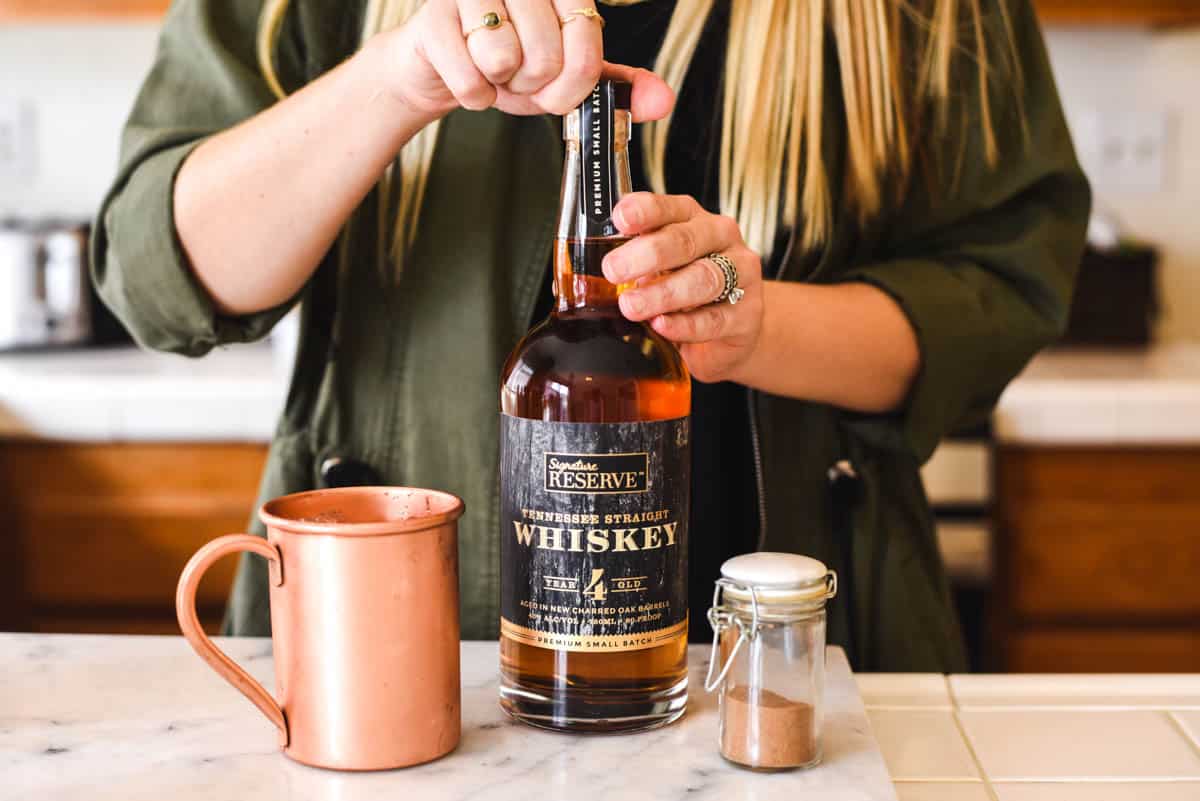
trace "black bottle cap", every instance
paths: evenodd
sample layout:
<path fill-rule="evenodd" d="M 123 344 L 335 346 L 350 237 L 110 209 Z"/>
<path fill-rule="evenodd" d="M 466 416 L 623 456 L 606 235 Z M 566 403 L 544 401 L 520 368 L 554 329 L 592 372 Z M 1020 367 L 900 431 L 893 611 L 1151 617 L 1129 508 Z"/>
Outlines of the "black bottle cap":
<path fill-rule="evenodd" d="M 631 111 L 632 84 L 627 82 L 608 79 L 602 79 L 579 107 L 580 112 L 584 114 L 592 113 L 610 118 L 613 111 Z"/>
<path fill-rule="evenodd" d="M 629 136 L 627 126 L 617 124 L 618 112 L 629 111 L 632 87 L 630 83 L 605 79 L 599 82 L 578 109 L 579 137 L 581 155 L 580 162 L 578 210 L 580 215 L 579 233 L 586 237 L 611 237 L 618 233 L 611 216 L 614 204 L 619 198 L 620 178 L 617 174 L 623 163 L 616 158 L 617 138 Z"/>
<path fill-rule="evenodd" d="M 612 99 L 612 105 L 615 110 L 631 111 L 632 84 L 624 81 L 617 81 L 605 79 L 600 83 L 609 85 Z"/>

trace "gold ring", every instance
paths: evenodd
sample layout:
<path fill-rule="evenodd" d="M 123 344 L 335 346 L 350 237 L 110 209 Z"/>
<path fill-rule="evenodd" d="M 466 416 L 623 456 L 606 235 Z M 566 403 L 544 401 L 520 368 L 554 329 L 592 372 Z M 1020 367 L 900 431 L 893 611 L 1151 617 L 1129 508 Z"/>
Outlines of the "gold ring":
<path fill-rule="evenodd" d="M 488 12 L 483 15 L 479 24 L 467 30 L 463 34 L 465 38 L 481 30 L 494 30 L 499 28 L 507 22 L 507 18 L 496 12 Z"/>
<path fill-rule="evenodd" d="M 594 8 L 578 8 L 570 11 L 560 17 L 560 24 L 564 26 L 571 21 L 577 18 L 595 20 L 599 22 L 602 28 L 605 26 L 605 20 L 601 14 Z"/>

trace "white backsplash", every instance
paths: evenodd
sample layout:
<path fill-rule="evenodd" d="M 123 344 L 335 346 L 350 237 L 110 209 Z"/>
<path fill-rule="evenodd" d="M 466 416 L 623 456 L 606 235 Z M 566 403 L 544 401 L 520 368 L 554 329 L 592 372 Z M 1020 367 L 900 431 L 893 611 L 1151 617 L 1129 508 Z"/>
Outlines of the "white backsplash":
<path fill-rule="evenodd" d="M 115 171 L 121 130 L 141 81 L 152 63 L 157 37 L 157 24 L 0 25 L 0 99 L 31 102 L 34 113 L 36 159 L 31 175 L 0 181 L 0 215 L 90 217 L 98 206 Z"/>
<path fill-rule="evenodd" d="M 1171 122 L 1167 152 L 1166 178 L 1161 189 L 1151 192 L 1129 192 L 1098 187 L 1099 206 L 1112 212 L 1137 236 L 1160 245 L 1163 255 L 1163 291 L 1165 307 L 1159 331 L 1161 339 L 1200 341 L 1200 227 L 1195 221 L 1200 202 L 1200 105 L 1195 84 L 1200 72 L 1200 31 L 1156 32 L 1127 29 L 1053 29 L 1047 37 L 1068 115 L 1077 120 L 1090 113 L 1167 113 Z M 152 24 L 112 25 L 9 25 L 0 27 L 0 100 L 31 100 L 35 111 L 37 162 L 32 176 L 0 179 L 0 214 L 90 216 L 102 197 L 115 168 L 120 130 L 141 80 L 153 58 L 157 26 Z"/>
<path fill-rule="evenodd" d="M 1161 254 L 1161 294 L 1164 307 L 1157 334 L 1163 342 L 1200 341 L 1200 226 L 1196 219 L 1200 204 L 1200 75 L 1200 30 L 1152 31 L 1117 29 L 1055 29 L 1048 32 L 1048 44 L 1068 117 L 1079 122 L 1090 114 L 1106 117 L 1143 114 L 1164 116 L 1168 123 L 1162 186 L 1154 192 L 1096 185 L 1097 209 L 1115 216 L 1127 231 L 1159 247 Z"/>

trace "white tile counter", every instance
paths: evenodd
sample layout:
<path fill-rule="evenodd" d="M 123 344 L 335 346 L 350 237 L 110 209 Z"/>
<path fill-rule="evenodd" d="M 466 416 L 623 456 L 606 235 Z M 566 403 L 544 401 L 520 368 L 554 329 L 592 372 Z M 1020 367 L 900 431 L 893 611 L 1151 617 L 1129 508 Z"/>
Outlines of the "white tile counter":
<path fill-rule="evenodd" d="M 856 678 L 900 801 L 1185 801 L 1200 800 L 1200 675 L 1002 675 L 861 674 Z"/>
<path fill-rule="evenodd" d="M 0 355 L 0 438 L 26 437 L 87 442 L 134 441 L 237 441 L 268 442 L 274 430 L 286 390 L 287 372 L 269 344 L 221 348 L 201 359 L 141 351 L 134 347 Z"/>
<path fill-rule="evenodd" d="M 52 353 L 0 354 L 0 438 L 18 436 L 85 441 L 153 440 L 268 441 L 286 392 L 286 371 L 268 344 L 224 348 L 198 360 L 123 348 Z M 1003 394 L 993 420 L 998 441 L 1043 444 L 1200 444 L 1200 344 L 1176 344 L 1140 350 L 1052 350 L 1039 355 Z M 954 478 L 944 502 L 977 497 L 987 473 L 976 464 L 987 455 L 966 448 L 958 455 L 951 444 L 939 458 L 947 462 L 942 473 Z"/>
<path fill-rule="evenodd" d="M 1040 354 L 1002 395 L 993 419 L 993 429 L 998 442 L 1057 445 L 1200 445 L 1200 343 L 1182 343 L 1139 349 L 1053 349 Z"/>

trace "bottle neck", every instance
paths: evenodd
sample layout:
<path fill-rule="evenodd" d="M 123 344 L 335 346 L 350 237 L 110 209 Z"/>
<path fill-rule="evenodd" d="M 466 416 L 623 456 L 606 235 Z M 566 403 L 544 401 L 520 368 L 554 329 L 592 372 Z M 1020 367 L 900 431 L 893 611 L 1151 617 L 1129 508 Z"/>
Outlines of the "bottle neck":
<path fill-rule="evenodd" d="M 629 240 L 617 230 L 612 218 L 613 209 L 623 196 L 632 191 L 627 147 L 631 123 L 630 112 L 614 108 L 598 86 L 591 98 L 564 119 L 566 147 L 559 220 L 554 259 L 556 310 L 560 315 L 582 310 L 617 314 L 617 297 L 623 288 L 606 281 L 601 268 L 604 255 Z"/>
<path fill-rule="evenodd" d="M 556 299 L 555 310 L 559 315 L 577 312 L 591 312 L 611 314 L 619 314 L 618 298 L 625 285 L 613 285 L 602 275 L 601 266 L 604 256 L 613 249 L 628 241 L 628 237 L 612 237 L 585 239 L 560 238 L 555 241 L 554 264 L 554 290 Z"/>

